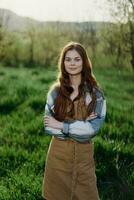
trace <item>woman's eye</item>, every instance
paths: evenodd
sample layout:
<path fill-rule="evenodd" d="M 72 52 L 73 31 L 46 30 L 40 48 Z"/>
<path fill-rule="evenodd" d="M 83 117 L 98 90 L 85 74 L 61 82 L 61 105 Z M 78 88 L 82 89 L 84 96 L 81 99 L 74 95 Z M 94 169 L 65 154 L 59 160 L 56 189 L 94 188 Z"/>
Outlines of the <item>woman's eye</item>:
<path fill-rule="evenodd" d="M 65 61 L 72 61 L 68 58 L 66 58 Z"/>
<path fill-rule="evenodd" d="M 65 58 L 65 61 L 70 62 L 73 60 L 69 58 Z M 80 58 L 74 58 L 74 61 L 78 62 L 79 60 L 80 62 Z"/>
<path fill-rule="evenodd" d="M 76 59 L 76 61 L 80 61 L 80 59 Z"/>

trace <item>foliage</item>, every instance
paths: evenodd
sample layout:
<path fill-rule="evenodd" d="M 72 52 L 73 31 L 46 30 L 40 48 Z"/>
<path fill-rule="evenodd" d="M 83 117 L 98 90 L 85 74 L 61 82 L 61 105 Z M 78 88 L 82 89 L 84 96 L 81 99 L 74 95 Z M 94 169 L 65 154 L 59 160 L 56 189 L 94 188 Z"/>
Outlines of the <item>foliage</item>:
<path fill-rule="evenodd" d="M 114 43 L 118 49 L 117 57 L 121 57 L 126 51 L 130 56 L 130 61 L 132 69 L 134 70 L 134 4 L 133 0 L 108 0 L 106 1 L 110 2 L 111 12 L 114 20 L 117 24 L 117 26 L 115 26 L 120 28 L 118 29 L 112 29 L 112 31 L 110 35 L 109 40 L 110 42 L 111 34 L 115 39 L 117 34 L 117 38 L 115 43 Z"/>
<path fill-rule="evenodd" d="M 90 57 L 93 61 L 98 62 L 105 57 L 105 59 L 112 56 L 113 64 L 114 65 L 117 63 L 120 68 L 130 67 L 130 47 L 124 38 L 128 36 L 122 36 L 120 28 L 120 24 L 100 23 L 100 25 L 96 23 L 87 22 L 79 23 L 66 23 L 56 22 L 51 24 L 47 24 L 45 28 L 39 29 L 39 30 L 34 27 L 29 27 L 27 31 L 23 32 L 9 32 L 1 27 L 0 36 L 0 60 L 3 65 L 13 67 L 11 66 L 21 67 L 25 66 L 30 68 L 40 66 L 44 67 L 53 66 L 57 63 L 61 49 L 66 43 L 73 40 L 74 41 L 82 43 L 85 46 Z M 128 27 L 122 25 L 122 30 L 128 30 Z"/>

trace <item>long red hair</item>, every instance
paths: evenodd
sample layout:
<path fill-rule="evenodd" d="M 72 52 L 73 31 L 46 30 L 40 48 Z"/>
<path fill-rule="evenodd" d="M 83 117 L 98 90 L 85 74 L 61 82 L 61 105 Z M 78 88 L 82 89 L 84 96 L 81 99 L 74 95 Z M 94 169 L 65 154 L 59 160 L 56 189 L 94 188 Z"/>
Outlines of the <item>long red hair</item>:
<path fill-rule="evenodd" d="M 96 96 L 93 90 L 93 88 L 99 88 L 99 87 L 96 80 L 94 75 L 93 75 L 91 62 L 87 55 L 86 51 L 83 46 L 79 43 L 75 42 L 69 42 L 63 49 L 61 52 L 58 65 L 59 69 L 59 72 L 57 84 L 57 89 L 56 87 L 58 94 L 56 100 L 55 98 L 54 109 L 54 116 L 57 120 L 62 121 L 65 119 L 66 115 L 69 115 L 70 117 L 74 115 L 74 105 L 73 101 L 69 98 L 71 93 L 73 92 L 73 88 L 68 84 L 70 83 L 69 74 L 65 71 L 64 61 L 66 53 L 70 50 L 76 50 L 79 54 L 81 57 L 83 62 L 83 66 L 81 74 L 81 83 L 79 86 L 79 93 L 75 100 L 80 98 L 83 94 L 84 89 L 86 83 L 86 86 L 92 97 L 92 101 L 90 103 L 87 108 L 87 116 L 84 117 L 86 120 L 86 117 L 94 110 L 96 102 Z M 71 108 L 69 113 L 67 113 L 67 108 L 68 102 L 71 106 Z"/>

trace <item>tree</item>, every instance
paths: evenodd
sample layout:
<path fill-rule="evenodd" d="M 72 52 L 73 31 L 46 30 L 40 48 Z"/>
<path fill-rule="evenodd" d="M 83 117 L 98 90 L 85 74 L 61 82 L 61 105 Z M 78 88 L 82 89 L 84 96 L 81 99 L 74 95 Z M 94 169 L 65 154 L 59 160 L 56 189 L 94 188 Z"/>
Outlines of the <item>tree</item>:
<path fill-rule="evenodd" d="M 1 61 L 4 57 L 4 53 L 5 41 L 6 33 L 7 31 L 6 30 L 8 26 L 9 17 L 4 10 L 1 10 L 0 17 L 0 59 Z"/>
<path fill-rule="evenodd" d="M 28 31 L 27 29 L 27 35 L 29 39 L 29 59 L 28 63 L 30 66 L 34 66 L 35 62 L 34 55 L 35 57 L 34 53 L 35 49 L 35 43 L 36 33 L 36 29 L 33 24 L 32 25 L 29 21 Z"/>
<path fill-rule="evenodd" d="M 131 60 L 130 60 L 133 71 L 134 69 L 134 1 L 132 0 L 108 0 L 108 2 L 110 2 L 112 13 L 113 18 L 120 24 L 120 33 L 122 37 L 122 42 L 124 45 L 124 51 L 128 52 L 131 56 Z"/>

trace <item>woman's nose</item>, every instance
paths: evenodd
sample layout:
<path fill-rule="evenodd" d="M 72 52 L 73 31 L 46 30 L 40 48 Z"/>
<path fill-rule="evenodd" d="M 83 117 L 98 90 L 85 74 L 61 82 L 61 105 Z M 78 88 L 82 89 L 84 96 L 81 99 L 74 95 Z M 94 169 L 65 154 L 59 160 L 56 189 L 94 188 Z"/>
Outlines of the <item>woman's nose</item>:
<path fill-rule="evenodd" d="M 71 60 L 71 65 L 74 65 L 75 64 L 74 60 Z"/>

